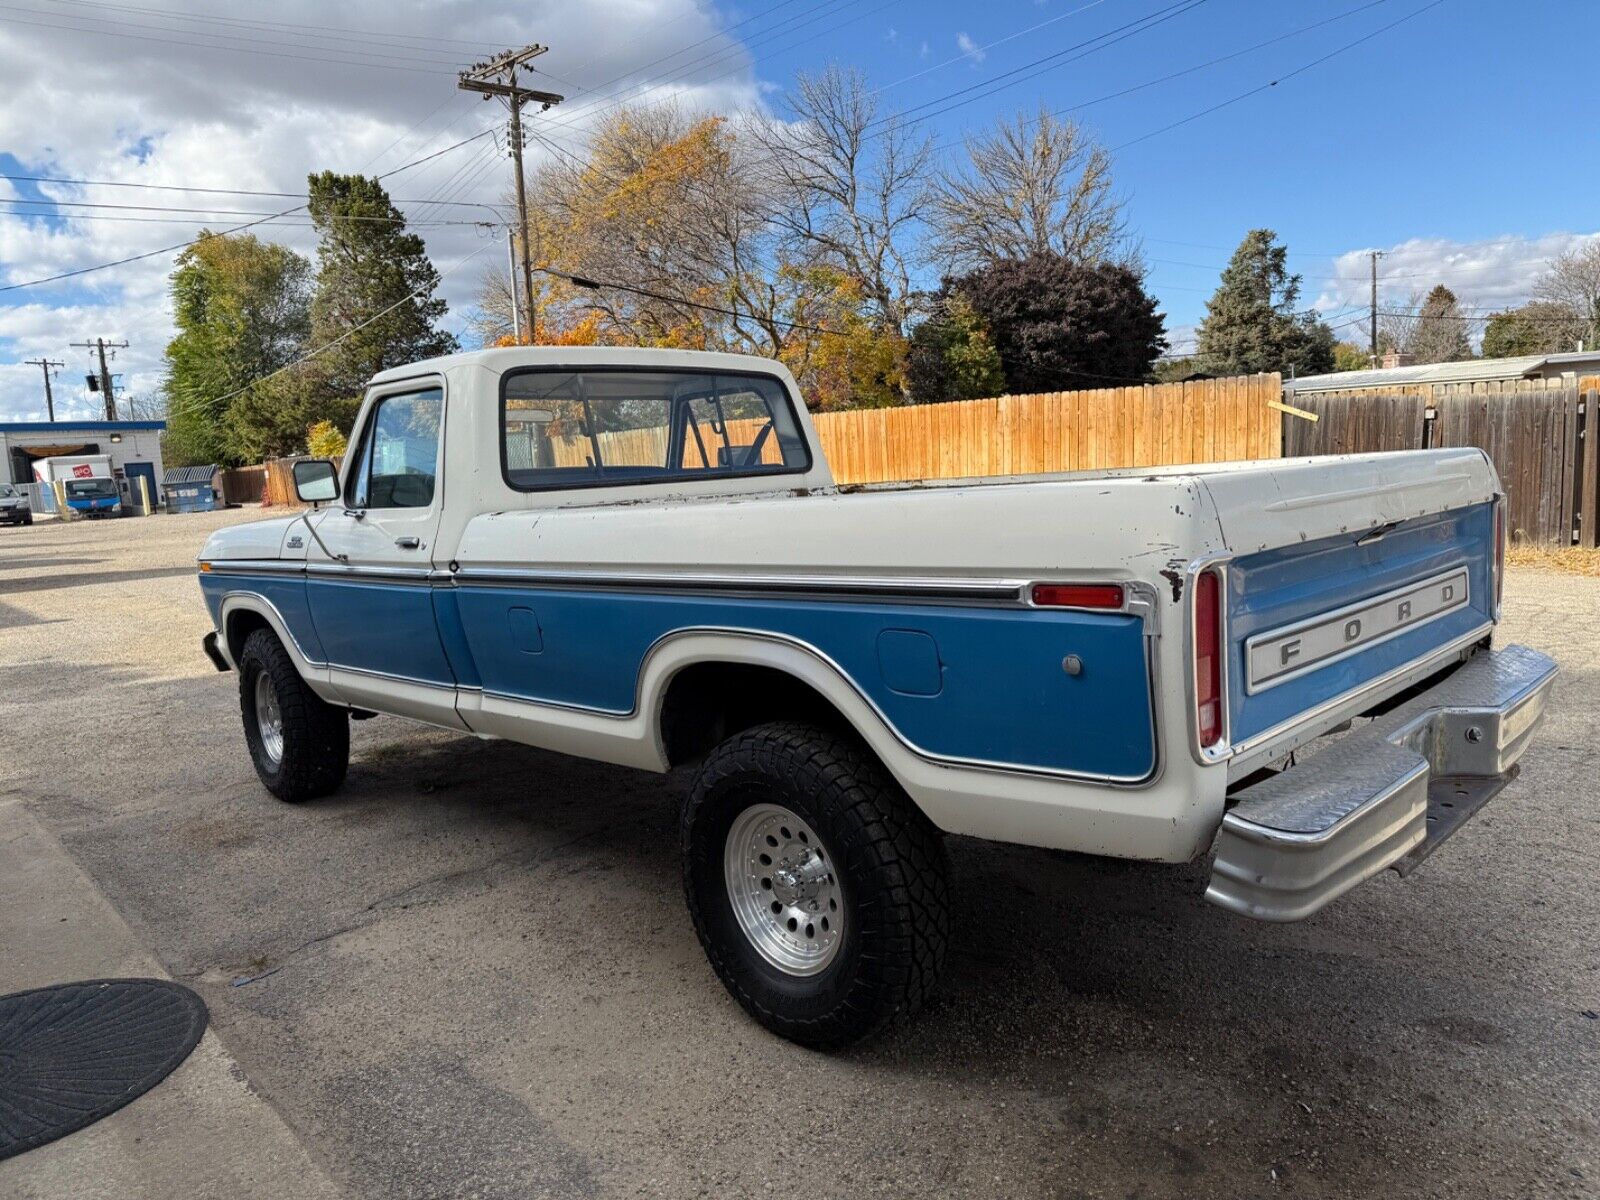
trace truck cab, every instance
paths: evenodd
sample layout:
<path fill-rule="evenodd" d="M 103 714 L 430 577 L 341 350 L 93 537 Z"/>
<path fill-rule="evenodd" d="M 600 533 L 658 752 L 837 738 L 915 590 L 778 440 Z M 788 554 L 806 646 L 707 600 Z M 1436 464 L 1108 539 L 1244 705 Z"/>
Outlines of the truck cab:
<path fill-rule="evenodd" d="M 1512 779 L 1548 697 L 1556 666 L 1530 649 L 1493 646 L 1503 568 L 1503 499 L 1491 464 L 1475 449 L 837 488 L 792 377 L 770 359 L 673 351 L 541 347 L 470 352 L 386 372 L 372 380 L 344 465 L 296 463 L 305 513 L 215 532 L 200 555 L 200 584 L 215 624 L 205 646 L 219 668 L 238 671 L 245 741 L 262 782 L 281 799 L 300 802 L 336 789 L 347 770 L 349 713 L 381 713 L 654 772 L 696 766 L 682 818 L 686 896 L 706 953 L 731 993 L 769 1029 L 814 1046 L 840 1046 L 917 1007 L 938 972 L 950 922 L 944 833 L 1159 862 L 1213 861 L 1207 899 L 1234 912 L 1271 921 L 1303 920 L 1386 867 L 1409 872 Z"/>

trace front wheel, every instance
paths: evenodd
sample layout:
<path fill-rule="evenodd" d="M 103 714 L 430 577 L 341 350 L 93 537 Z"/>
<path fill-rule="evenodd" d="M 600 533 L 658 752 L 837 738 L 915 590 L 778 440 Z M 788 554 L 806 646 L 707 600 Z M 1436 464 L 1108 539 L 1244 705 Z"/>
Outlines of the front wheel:
<path fill-rule="evenodd" d="M 693 922 L 711 964 L 729 991 L 757 1021 L 781 1036 L 816 1049 L 849 1045 L 921 1006 L 942 967 L 949 929 L 948 867 L 941 836 L 873 757 L 853 740 L 802 724 L 774 723 L 747 730 L 717 748 L 702 765 L 684 809 L 682 825 L 686 894 Z"/>
<path fill-rule="evenodd" d="M 346 711 L 322 701 L 305 683 L 281 643 L 269 629 L 259 629 L 249 635 L 239 656 L 240 706 L 247 743 L 258 776 L 270 792 L 285 802 L 297 803 L 330 794 L 343 783 L 349 764 L 349 726 Z"/>

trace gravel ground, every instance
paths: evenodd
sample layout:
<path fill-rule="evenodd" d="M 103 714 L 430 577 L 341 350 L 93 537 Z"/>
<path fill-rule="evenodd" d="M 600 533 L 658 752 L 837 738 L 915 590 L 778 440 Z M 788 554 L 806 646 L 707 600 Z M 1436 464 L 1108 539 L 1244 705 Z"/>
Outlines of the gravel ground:
<path fill-rule="evenodd" d="M 17 796 L 63 843 L 168 970 L 204 994 L 223 1043 L 324 1169 L 354 1197 L 711 1195 L 1300 1196 L 1600 1196 L 1600 840 L 1592 789 L 1600 771 L 1600 580 L 1525 570 L 1509 577 L 1505 634 L 1558 656 L 1566 673 L 1520 779 L 1408 881 L 1386 874 L 1303 925 L 1250 924 L 1202 903 L 1203 868 L 1159 868 L 954 840 L 958 927 L 944 987 L 919 1020 L 845 1056 L 824 1057 L 775 1040 L 747 1021 L 707 968 L 682 908 L 674 811 L 684 783 L 380 719 L 356 725 L 350 784 L 334 799 L 299 808 L 277 804 L 257 785 L 242 743 L 233 676 L 214 673 L 198 649 L 208 623 L 191 572 L 206 531 L 254 514 L 230 513 L 0 530 L 0 795 Z"/>

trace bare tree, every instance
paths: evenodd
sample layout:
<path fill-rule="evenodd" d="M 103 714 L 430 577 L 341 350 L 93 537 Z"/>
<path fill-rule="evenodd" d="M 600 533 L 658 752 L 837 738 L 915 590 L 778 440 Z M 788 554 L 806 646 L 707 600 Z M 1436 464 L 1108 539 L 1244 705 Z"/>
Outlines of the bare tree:
<path fill-rule="evenodd" d="M 1126 263 L 1138 256 L 1128 244 L 1124 201 L 1115 194 L 1109 153 L 1076 121 L 1060 120 L 1042 107 L 1035 118 L 1019 113 L 1014 120 L 1001 119 L 992 132 L 967 138 L 965 145 L 968 161 L 963 168 L 940 176 L 932 194 L 931 214 L 938 257 L 957 270 L 975 270 L 1000 261 L 1022 259 L 1051 252 L 1075 263 L 1092 266 L 1107 260 Z"/>
<path fill-rule="evenodd" d="M 1556 257 L 1549 270 L 1535 285 L 1534 293 L 1537 298 L 1555 305 L 1570 314 L 1573 322 L 1569 331 L 1563 323 L 1562 331 L 1573 342 L 1566 348 L 1576 350 L 1578 340 L 1588 349 L 1600 348 L 1600 238 Z"/>
<path fill-rule="evenodd" d="M 858 282 L 884 328 L 903 333 L 912 311 L 912 243 L 923 221 L 929 198 L 928 176 L 932 145 L 920 128 L 893 115 L 883 117 L 861 71 L 834 66 L 817 76 L 801 74 L 789 102 L 793 121 L 767 120 L 754 125 L 765 152 L 765 165 L 781 187 L 782 201 L 773 214 L 784 232 L 790 258 L 832 266 Z"/>

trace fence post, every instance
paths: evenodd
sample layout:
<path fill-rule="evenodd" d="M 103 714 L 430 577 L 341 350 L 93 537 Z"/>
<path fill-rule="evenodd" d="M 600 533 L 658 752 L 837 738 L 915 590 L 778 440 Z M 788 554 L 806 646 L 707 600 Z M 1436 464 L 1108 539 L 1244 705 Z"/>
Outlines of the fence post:
<path fill-rule="evenodd" d="M 1580 546 L 1592 549 L 1600 547 L 1600 391 L 1592 390 L 1580 393 L 1580 402 L 1583 411 L 1579 436 L 1579 465 L 1581 476 L 1578 497 L 1580 513 Z"/>

